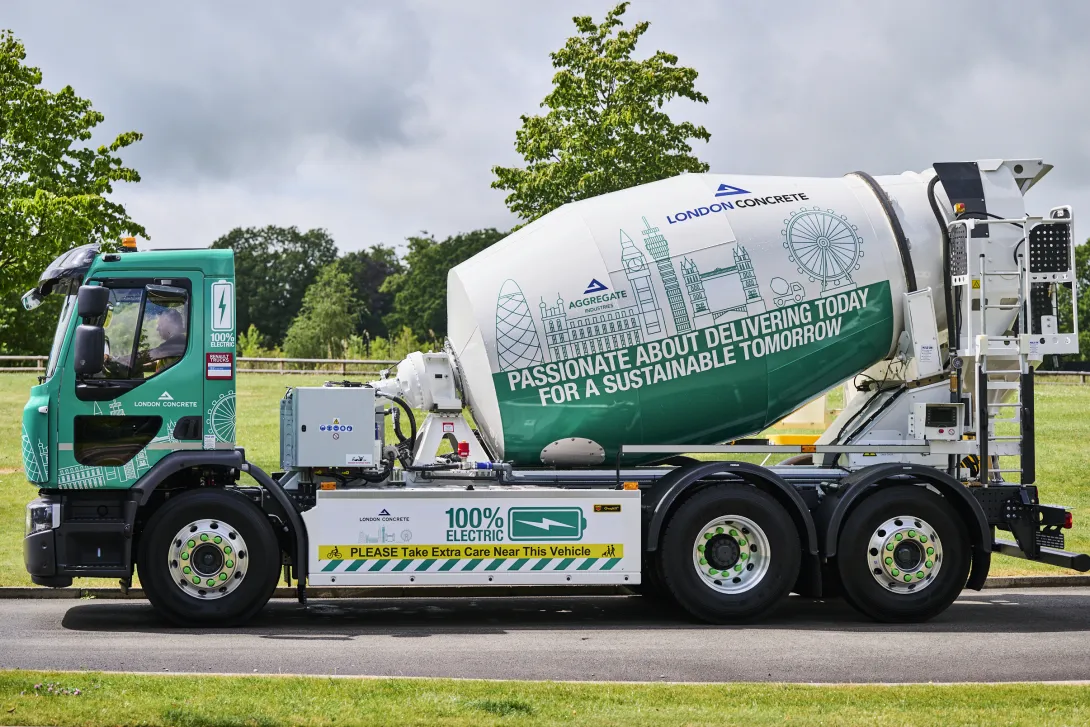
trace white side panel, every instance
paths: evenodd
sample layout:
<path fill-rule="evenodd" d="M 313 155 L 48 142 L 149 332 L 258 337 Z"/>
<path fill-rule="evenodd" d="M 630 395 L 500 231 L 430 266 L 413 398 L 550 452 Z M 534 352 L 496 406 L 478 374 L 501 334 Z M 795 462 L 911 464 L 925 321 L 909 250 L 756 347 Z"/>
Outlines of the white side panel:
<path fill-rule="evenodd" d="M 310 540 L 310 586 L 351 585 L 527 585 L 570 584 L 639 584 L 642 552 L 639 491 L 596 490 L 581 491 L 510 487 L 469 491 L 456 488 L 368 489 L 317 492 L 317 505 L 303 514 Z"/>

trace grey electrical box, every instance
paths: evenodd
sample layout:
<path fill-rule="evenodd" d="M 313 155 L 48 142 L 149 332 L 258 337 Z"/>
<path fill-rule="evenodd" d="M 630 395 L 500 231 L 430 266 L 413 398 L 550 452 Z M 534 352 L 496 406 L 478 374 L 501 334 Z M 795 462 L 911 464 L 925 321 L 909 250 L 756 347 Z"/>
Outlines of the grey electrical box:
<path fill-rule="evenodd" d="M 374 389 L 367 387 L 327 386 L 323 387 L 300 387 L 289 390 L 281 401 L 281 467 L 285 469 L 303 467 L 317 467 L 354 468 L 371 470 L 382 468 L 383 422 L 381 409 L 376 413 Z"/>

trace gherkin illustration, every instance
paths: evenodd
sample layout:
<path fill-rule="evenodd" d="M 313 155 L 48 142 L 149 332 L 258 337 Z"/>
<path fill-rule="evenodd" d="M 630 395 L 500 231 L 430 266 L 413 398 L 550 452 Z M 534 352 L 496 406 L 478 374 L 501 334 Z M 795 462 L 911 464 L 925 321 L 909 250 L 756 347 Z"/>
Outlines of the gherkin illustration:
<path fill-rule="evenodd" d="M 521 368 L 544 362 L 535 326 L 525 297 L 519 285 L 513 279 L 509 279 L 502 284 L 497 298 L 496 315 L 496 343 L 500 370 L 509 370 Z"/>

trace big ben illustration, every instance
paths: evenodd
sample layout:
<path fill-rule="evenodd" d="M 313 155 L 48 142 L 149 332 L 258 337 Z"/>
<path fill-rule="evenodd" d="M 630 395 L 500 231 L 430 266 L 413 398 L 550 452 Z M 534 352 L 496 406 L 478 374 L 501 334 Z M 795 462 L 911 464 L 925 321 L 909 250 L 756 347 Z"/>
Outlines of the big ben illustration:
<path fill-rule="evenodd" d="M 644 323 L 648 337 L 658 335 L 664 331 L 663 317 L 651 279 L 651 273 L 647 266 L 646 257 L 634 244 L 631 238 L 622 229 L 620 233 L 621 251 L 621 260 L 635 296 L 641 317 Z"/>

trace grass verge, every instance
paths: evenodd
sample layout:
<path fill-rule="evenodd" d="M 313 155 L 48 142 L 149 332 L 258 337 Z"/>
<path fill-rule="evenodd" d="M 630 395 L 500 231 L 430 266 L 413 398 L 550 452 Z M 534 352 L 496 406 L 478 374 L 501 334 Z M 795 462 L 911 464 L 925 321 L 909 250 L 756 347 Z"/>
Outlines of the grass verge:
<path fill-rule="evenodd" d="M 576 723 L 581 725 L 828 724 L 902 725 L 907 723 L 953 725 L 1081 725 L 1090 723 L 1090 686 L 1016 684 L 994 685 L 844 686 L 828 687 L 770 684 L 681 685 L 465 681 L 418 679 L 343 679 L 292 677 L 199 677 L 199 687 L 193 677 L 9 671 L 0 673 L 0 723 L 28 725 L 164 725 L 184 727 L 263 725 L 543 725 Z"/>

